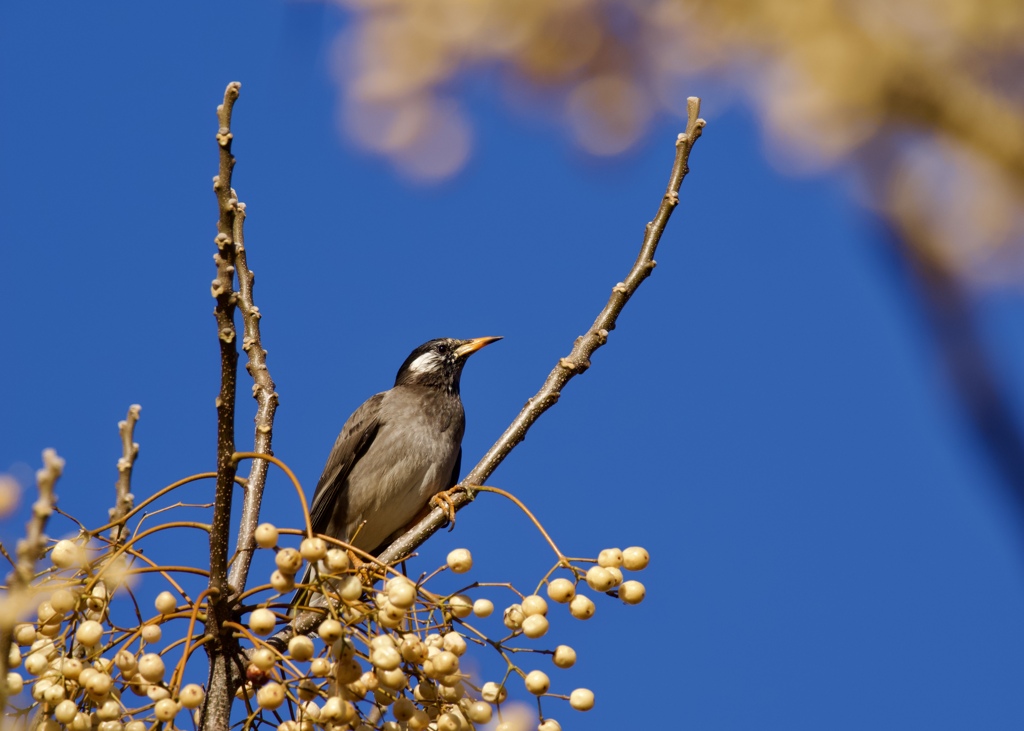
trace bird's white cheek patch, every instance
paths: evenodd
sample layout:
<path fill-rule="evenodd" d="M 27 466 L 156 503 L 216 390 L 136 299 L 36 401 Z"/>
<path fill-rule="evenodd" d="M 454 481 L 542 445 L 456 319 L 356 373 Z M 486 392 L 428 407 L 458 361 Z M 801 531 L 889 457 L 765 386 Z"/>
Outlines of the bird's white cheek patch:
<path fill-rule="evenodd" d="M 416 358 L 409 366 L 410 371 L 415 372 L 422 372 L 434 370 L 439 360 L 438 356 L 434 353 L 428 352 Z"/>

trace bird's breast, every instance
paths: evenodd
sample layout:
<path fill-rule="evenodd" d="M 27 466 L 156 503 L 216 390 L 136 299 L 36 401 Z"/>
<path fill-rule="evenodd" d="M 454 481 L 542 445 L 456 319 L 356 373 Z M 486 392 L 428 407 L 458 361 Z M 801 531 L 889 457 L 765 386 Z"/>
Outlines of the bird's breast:
<path fill-rule="evenodd" d="M 433 494 L 447 488 L 457 459 L 464 430 L 464 417 L 459 399 L 435 399 L 431 393 L 424 397 L 399 393 L 397 398 L 386 399 L 381 408 L 387 415 L 367 453 L 354 466 L 348 478 L 349 497 L 347 535 L 356 535 L 355 545 L 371 551 L 412 520 Z"/>

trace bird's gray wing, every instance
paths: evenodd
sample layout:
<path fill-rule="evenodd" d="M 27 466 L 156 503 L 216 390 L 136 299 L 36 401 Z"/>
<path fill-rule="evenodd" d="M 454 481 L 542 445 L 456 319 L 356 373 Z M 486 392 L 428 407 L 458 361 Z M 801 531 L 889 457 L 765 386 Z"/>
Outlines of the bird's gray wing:
<path fill-rule="evenodd" d="M 372 397 L 362 404 L 349 418 L 344 425 L 331 451 L 315 491 L 310 511 L 312 530 L 317 533 L 325 532 L 336 509 L 336 504 L 341 497 L 348 476 L 355 464 L 371 445 L 380 427 L 380 408 L 384 393 Z"/>
<path fill-rule="evenodd" d="M 445 489 L 448 489 L 458 484 L 461 470 L 462 453 L 462 449 L 460 445 L 452 474 Z"/>

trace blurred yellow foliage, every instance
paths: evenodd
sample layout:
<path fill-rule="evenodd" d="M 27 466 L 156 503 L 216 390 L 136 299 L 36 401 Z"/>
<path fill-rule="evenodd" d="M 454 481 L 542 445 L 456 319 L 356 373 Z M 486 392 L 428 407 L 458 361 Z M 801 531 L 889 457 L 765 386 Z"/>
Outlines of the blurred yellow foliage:
<path fill-rule="evenodd" d="M 343 89 L 342 118 L 346 131 L 365 147 L 389 156 L 401 170 L 417 178 L 436 179 L 456 173 L 471 153 L 471 126 L 452 92 L 454 82 L 472 72 L 486 72 L 509 91 L 528 89 L 555 103 L 574 142 L 592 155 L 618 155 L 639 140 L 657 113 L 685 114 L 684 84 L 695 77 L 713 77 L 745 93 L 761 114 L 776 161 L 806 170 L 852 160 L 864 174 L 865 200 L 889 218 L 903 237 L 942 268 L 978 275 L 991 268 L 995 250 L 1021 240 L 1024 181 L 1024 3 L 1019 0 L 767 0 L 339 0 L 354 20 L 339 44 L 336 65 Z"/>

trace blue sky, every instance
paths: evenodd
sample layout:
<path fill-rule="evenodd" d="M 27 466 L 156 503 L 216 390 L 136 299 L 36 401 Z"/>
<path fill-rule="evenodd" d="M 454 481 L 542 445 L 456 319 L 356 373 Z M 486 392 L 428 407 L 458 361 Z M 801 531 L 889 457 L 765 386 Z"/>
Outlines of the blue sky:
<path fill-rule="evenodd" d="M 580 664 L 553 677 L 556 691 L 593 688 L 598 706 L 586 717 L 555 701 L 545 708 L 568 729 L 619 729 L 660 719 L 672 727 L 706 729 L 1019 728 L 1024 721 L 1024 571 L 1019 518 L 948 391 L 938 353 L 907 278 L 894 267 L 879 227 L 854 205 L 843 173 L 805 180 L 782 176 L 769 166 L 756 120 L 713 83 L 693 84 L 710 125 L 698 145 L 654 273 L 628 306 L 608 344 L 490 480 L 526 501 L 568 554 L 594 556 L 605 546 L 643 545 L 652 553 L 645 604 L 627 608 L 606 597 L 586 625 L 553 610 L 550 639 L 577 647 Z M 476 125 L 475 155 L 460 176 L 430 188 L 408 182 L 337 134 L 328 57 L 343 18 L 323 5 L 253 4 L 6 4 L 0 14 L 0 306 L 2 314 L 0 469 L 26 479 L 51 445 L 68 460 L 59 505 L 89 524 L 102 522 L 112 501 L 119 445 L 116 424 L 131 403 L 143 404 L 134 492 L 141 498 L 179 477 L 213 468 L 218 358 L 212 307 L 216 106 L 228 80 L 244 84 L 235 119 L 236 189 L 248 206 L 247 241 L 271 372 L 281 395 L 274 445 L 311 491 L 341 423 L 366 397 L 389 386 L 410 349 L 431 337 L 502 335 L 506 339 L 472 358 L 462 381 L 467 415 L 464 468 L 474 464 L 592 319 L 629 268 L 667 180 L 680 121 L 661 120 L 635 153 L 609 162 L 584 158 L 540 118 L 510 111 L 481 84 L 466 91 Z M 453 546 L 471 546 L 477 559 L 472 579 L 533 585 L 553 562 L 540 539 L 510 505 L 486 494 L 460 516 L 454 533 L 435 536 L 416 559 L 429 571 Z M 1006 373 L 1019 372 L 1020 297 L 1002 292 L 984 311 L 986 331 Z M 279 474 L 272 475 L 264 510 L 279 524 L 299 525 L 297 501 Z M 203 563 L 206 544 L 190 535 L 152 550 Z M 246 444 L 253 407 L 240 388 L 239 444 Z M 5 545 L 21 531 L 23 508 L 0 526 Z M 182 501 L 210 501 L 212 483 L 191 488 Z"/>

